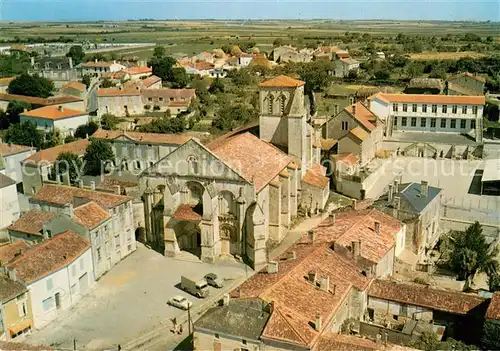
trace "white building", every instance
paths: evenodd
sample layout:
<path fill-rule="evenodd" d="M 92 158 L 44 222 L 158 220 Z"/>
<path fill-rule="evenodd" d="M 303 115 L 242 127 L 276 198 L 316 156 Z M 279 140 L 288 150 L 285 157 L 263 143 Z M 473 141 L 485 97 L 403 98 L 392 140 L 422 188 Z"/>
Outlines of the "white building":
<path fill-rule="evenodd" d="M 120 64 L 115 61 L 110 62 L 106 62 L 102 61 L 103 62 L 97 61 L 82 63 L 76 67 L 81 70 L 81 75 L 91 75 L 101 77 L 126 69 L 126 67 Z"/>
<path fill-rule="evenodd" d="M 243 54 L 238 57 L 238 66 L 243 67 L 245 67 L 249 66 L 249 65 L 253 59 L 253 55 L 251 54 Z"/>
<path fill-rule="evenodd" d="M 23 181 L 23 175 L 21 167 L 21 163 L 22 161 L 36 152 L 36 149 L 28 146 L 12 144 L 2 143 L 0 139 L 0 155 L 3 159 L 3 165 L 5 168 L 4 174 L 19 183 Z"/>
<path fill-rule="evenodd" d="M 58 317 L 63 311 L 67 310 L 83 297 L 95 283 L 93 272 L 92 257 L 90 244 L 73 232 L 67 231 L 28 249 L 8 264 L 6 268 L 11 279 L 18 280 L 26 284 L 30 293 L 35 328 L 40 329 Z"/>
<path fill-rule="evenodd" d="M 482 119 L 485 102 L 484 96 L 455 96 L 412 94 L 389 94 L 379 93 L 370 97 L 370 109 L 380 118 L 386 122 L 386 135 L 390 136 L 395 131 L 430 132 L 468 134 L 472 135 L 478 143 L 482 141 Z"/>
<path fill-rule="evenodd" d="M 11 223 L 19 218 L 20 211 L 18 199 L 16 186 L 16 182 L 12 179 L 0 173 L 0 229 L 4 228 L 11 224 Z"/>
<path fill-rule="evenodd" d="M 46 132 L 51 132 L 57 129 L 60 131 L 62 136 L 65 137 L 70 135 L 74 135 L 74 133 L 79 126 L 87 124 L 89 121 L 89 114 L 85 111 L 75 110 L 61 106 L 46 106 L 37 109 L 25 112 L 20 115 L 20 119 L 21 123 L 28 121 L 35 123 L 38 129 L 40 129 Z"/>
<path fill-rule="evenodd" d="M 132 67 L 127 69 L 126 71 L 128 74 L 131 80 L 145 79 L 146 78 L 150 76 L 152 76 L 152 67 L 142 66 L 135 66 L 137 67 Z"/>
<path fill-rule="evenodd" d="M 122 117 L 132 115 L 138 115 L 144 113 L 144 107 L 139 86 L 134 88 L 99 88 L 97 93 L 98 107 L 98 115 L 99 117 L 105 114 L 111 114 Z"/>
<path fill-rule="evenodd" d="M 340 59 L 334 61 L 334 73 L 335 77 L 347 77 L 350 71 L 358 69 L 360 65 L 359 61 L 349 57 L 345 57 L 347 58 L 338 58 Z"/>

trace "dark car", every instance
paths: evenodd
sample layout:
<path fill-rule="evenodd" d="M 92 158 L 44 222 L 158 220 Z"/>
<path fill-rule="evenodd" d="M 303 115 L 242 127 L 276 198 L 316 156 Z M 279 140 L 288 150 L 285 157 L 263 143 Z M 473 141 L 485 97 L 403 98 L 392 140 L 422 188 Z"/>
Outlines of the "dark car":
<path fill-rule="evenodd" d="M 223 280 L 219 278 L 216 274 L 212 273 L 210 273 L 206 275 L 204 277 L 208 284 L 209 285 L 210 285 L 217 288 L 222 288 L 223 286 Z"/>

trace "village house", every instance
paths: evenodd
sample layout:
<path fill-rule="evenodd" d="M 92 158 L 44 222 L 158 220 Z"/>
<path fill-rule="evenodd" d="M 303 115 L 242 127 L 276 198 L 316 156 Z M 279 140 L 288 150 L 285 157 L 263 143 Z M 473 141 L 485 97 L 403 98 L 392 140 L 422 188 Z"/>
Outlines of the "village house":
<path fill-rule="evenodd" d="M 0 78 L 0 93 L 7 93 L 7 90 L 10 83 L 12 81 L 17 77 L 15 76 L 11 77 Z"/>
<path fill-rule="evenodd" d="M 292 62 L 299 63 L 299 62 L 304 63 L 311 62 L 312 60 L 312 54 L 305 52 L 286 51 L 280 55 L 279 60 L 280 63 Z"/>
<path fill-rule="evenodd" d="M 254 275 L 223 299 L 223 305 L 211 308 L 194 323 L 194 348 L 198 350 L 260 349 L 265 350 L 312 350 L 323 336 L 332 336 L 339 332 L 344 321 L 349 318 L 359 320 L 363 318 L 367 303 L 367 292 L 371 279 L 362 274 L 360 269 L 351 261 L 344 258 L 329 247 L 328 243 L 312 241 L 307 234 L 274 261 L 269 262 L 268 266 Z"/>
<path fill-rule="evenodd" d="M 393 217 L 405 222 L 407 225 L 406 248 L 418 256 L 420 261 L 424 261 L 429 250 L 432 250 L 438 242 L 440 233 L 439 226 L 440 221 L 442 189 L 428 185 L 427 180 L 420 183 L 407 183 L 401 184 L 395 183 L 389 185 L 388 204 L 387 210 Z"/>
<path fill-rule="evenodd" d="M 117 188 L 114 193 L 95 190 L 95 184 L 91 183 L 90 188 L 45 184 L 37 194 L 30 199 L 30 209 L 61 214 L 70 213 L 71 204 L 76 215 L 70 216 L 87 230 L 79 229 L 78 233 L 88 238 L 89 242 L 94 243 L 94 238 L 90 238 L 90 234 L 98 234 L 94 247 L 97 260 L 97 250 L 103 239 L 107 248 L 102 248 L 103 266 L 110 267 L 136 250 L 135 227 L 133 212 L 133 198 L 117 194 L 122 192 Z M 102 209 L 95 212 L 95 218 L 84 218 L 89 215 L 88 207 L 77 208 L 91 201 L 99 205 Z M 105 212 L 111 213 L 110 224 Z M 83 212 L 82 219 L 77 218 Z"/>
<path fill-rule="evenodd" d="M 349 57 L 343 58 L 342 57 L 337 59 L 334 62 L 334 73 L 335 77 L 344 78 L 342 77 L 347 77 L 351 71 L 355 71 L 359 69 L 360 63 L 360 62 L 354 59 Z"/>
<path fill-rule="evenodd" d="M 447 95 L 454 95 L 477 96 L 484 96 L 486 79 L 484 77 L 466 72 L 451 77 L 447 79 L 446 87 Z"/>
<path fill-rule="evenodd" d="M 30 211 L 23 212 L 19 219 L 12 223 L 8 228 L 9 239 L 11 243 L 23 242 L 30 246 L 37 244 L 45 239 L 44 234 L 49 238 L 48 232 L 44 232 L 44 225 L 57 217 L 57 213 L 38 210 L 28 210 Z"/>
<path fill-rule="evenodd" d="M 6 227 L 19 217 L 20 211 L 19 202 L 17 192 L 16 182 L 2 173 L 0 173 L 0 230 Z"/>
<path fill-rule="evenodd" d="M 60 96 L 45 98 L 34 97 L 14 94 L 0 93 L 0 109 L 6 110 L 10 101 L 17 101 L 29 103 L 33 109 L 40 107 L 51 106 L 61 106 L 72 109 L 83 111 L 86 109 L 85 102 L 82 98 L 77 97 L 73 96 Z"/>
<path fill-rule="evenodd" d="M 78 81 L 70 81 L 62 86 L 58 91 L 58 95 L 65 96 L 72 96 L 83 99 L 84 101 L 85 106 L 87 106 L 88 95 L 87 90 L 87 86 L 84 84 Z"/>
<path fill-rule="evenodd" d="M 31 69 L 29 70 L 30 74 L 37 74 L 40 76 L 53 81 L 56 88 L 63 86 L 67 82 L 78 80 L 78 74 L 73 65 L 72 57 L 53 57 L 43 56 L 41 57 L 31 57 Z"/>
<path fill-rule="evenodd" d="M 145 79 L 148 77 L 152 76 L 152 67 L 142 66 L 135 66 L 133 67 L 127 68 L 126 71 L 128 74 L 130 79 L 132 80 Z"/>
<path fill-rule="evenodd" d="M 69 152 L 82 158 L 89 143 L 89 139 L 78 139 L 76 141 L 60 145 L 47 149 L 41 150 L 22 160 L 20 164 L 23 171 L 22 173 L 23 193 L 27 195 L 35 195 L 41 188 L 44 182 L 50 180 L 51 174 L 58 156 L 64 152 Z"/>
<path fill-rule="evenodd" d="M 140 192 L 144 194 L 145 223 L 148 243 L 167 255 L 173 256 L 182 250 L 191 251 L 204 261 L 213 262 L 220 256 L 230 255 L 246 257 L 252 266 L 261 266 L 267 262 L 266 242 L 281 242 L 290 228 L 292 216 L 296 216 L 299 205 L 306 207 L 313 203 L 311 212 L 322 211 L 324 188 L 316 193 L 322 197 L 302 199 L 300 195 L 306 173 L 320 168 L 312 168 L 312 164 L 319 163 L 320 147 L 314 145 L 314 134 L 312 128 L 307 122 L 303 88 L 304 82 L 282 76 L 260 83 L 261 114 L 260 119 L 260 137 L 245 132 L 216 140 L 205 146 L 195 139 L 189 140 L 141 174 L 140 179 Z M 328 188 L 327 178 L 319 173 L 317 177 L 326 178 L 322 184 Z"/>
<path fill-rule="evenodd" d="M 21 282 L 12 280 L 4 274 L 0 274 L 0 340 L 5 341 L 14 340 L 19 341 L 24 336 L 30 333 L 33 323 L 33 319 L 30 296 L 26 287 Z M 5 247 L 0 247 L 1 252 Z"/>
<path fill-rule="evenodd" d="M 485 317 L 485 322 L 483 328 L 483 334 L 482 341 L 485 346 L 490 349 L 496 349 L 500 348 L 500 341 L 497 336 L 498 336 L 498 330 L 500 327 L 500 292 L 495 292 L 492 297 L 489 304 Z"/>
<path fill-rule="evenodd" d="M 3 165 L 6 169 L 2 173 L 16 181 L 16 183 L 21 183 L 23 180 L 23 174 L 21 164 L 22 161 L 36 152 L 36 149 L 32 147 L 7 143 L 2 142 L 0 138 L 0 155 L 3 160 Z"/>
<path fill-rule="evenodd" d="M 20 118 L 21 123 L 29 121 L 35 124 L 37 128 L 45 132 L 53 132 L 57 130 L 60 131 L 62 137 L 73 136 L 77 128 L 88 123 L 89 121 L 89 116 L 88 112 L 80 110 L 75 110 L 61 106 L 46 106 L 40 108 L 21 113 Z"/>
<path fill-rule="evenodd" d="M 478 341 L 482 331 L 482 326 L 489 300 L 478 295 L 438 289 L 423 285 L 411 283 L 400 283 L 392 281 L 375 280 L 371 285 L 368 291 L 368 318 L 378 324 L 396 326 L 412 319 L 430 322 L 437 325 L 447 326 L 443 337 L 452 337 L 463 341 L 469 344 L 473 344 Z"/>
<path fill-rule="evenodd" d="M 84 63 L 79 64 L 76 68 L 80 70 L 80 76 L 88 75 L 93 76 L 99 77 L 112 76 L 110 75 L 119 71 L 126 70 L 126 67 L 114 61 L 107 62 L 103 61 L 99 61 L 95 60 L 96 61 L 91 61 Z"/>
<path fill-rule="evenodd" d="M 141 91 L 145 111 L 162 112 L 170 111 L 171 116 L 175 116 L 182 112 L 187 111 L 192 101 L 196 98 L 195 89 L 145 89 Z"/>
<path fill-rule="evenodd" d="M 97 92 L 98 108 L 97 115 L 100 117 L 105 114 L 111 114 L 119 117 L 123 117 L 131 115 L 139 115 L 144 112 L 144 108 L 141 93 L 139 87 L 131 88 L 99 88 Z"/>
<path fill-rule="evenodd" d="M 115 156 L 114 164 L 119 169 L 133 171 L 140 171 L 148 168 L 169 154 L 191 138 L 185 135 L 175 134 L 146 133 L 118 131 L 109 131 L 100 129 L 92 135 L 92 139 L 102 140 L 110 143 Z"/>
<path fill-rule="evenodd" d="M 252 61 L 254 57 L 252 54 L 248 54 L 244 53 L 238 57 L 238 64 L 236 64 L 240 67 L 245 67 L 249 66 Z"/>
<path fill-rule="evenodd" d="M 385 134 L 390 137 L 395 131 L 410 132 L 428 132 L 462 134 L 470 134 L 478 142 L 482 142 L 482 122 L 485 100 L 484 96 L 454 96 L 411 94 L 391 94 L 379 93 L 369 98 L 369 109 L 385 122 L 386 128 Z"/>
<path fill-rule="evenodd" d="M 55 319 L 64 311 L 69 309 L 73 305 L 93 287 L 94 281 L 90 244 L 73 232 L 67 231 L 26 250 L 9 262 L 5 267 L 11 280 L 22 282 L 28 289 L 31 300 L 34 327 L 40 329 Z"/>
<path fill-rule="evenodd" d="M 270 55 L 270 58 L 275 62 L 280 62 L 280 59 L 283 54 L 290 52 L 296 52 L 296 48 L 295 48 L 291 46 L 281 46 L 273 49 Z"/>
<path fill-rule="evenodd" d="M 202 52 L 198 54 L 193 56 L 192 55 L 191 61 L 194 62 L 202 61 L 204 62 L 215 63 L 215 58 L 213 54 L 208 52 Z"/>
<path fill-rule="evenodd" d="M 444 91 L 445 85 L 443 79 L 433 78 L 412 78 L 406 87 L 403 93 L 410 94 L 435 94 L 439 95 Z"/>
<path fill-rule="evenodd" d="M 161 78 L 154 75 L 151 75 L 144 79 L 134 80 L 129 80 L 124 83 L 123 86 L 124 89 L 135 89 L 139 88 L 140 90 L 147 89 L 161 89 L 162 87 L 162 80 Z"/>

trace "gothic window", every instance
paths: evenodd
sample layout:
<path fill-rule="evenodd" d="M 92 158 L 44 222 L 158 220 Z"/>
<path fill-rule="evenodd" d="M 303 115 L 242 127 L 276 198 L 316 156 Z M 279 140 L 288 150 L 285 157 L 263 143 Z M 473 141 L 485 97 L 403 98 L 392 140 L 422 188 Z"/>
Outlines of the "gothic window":
<path fill-rule="evenodd" d="M 233 194 L 227 191 L 224 191 L 219 194 L 218 200 L 219 198 L 219 214 L 224 215 L 230 214 L 234 216 L 236 215 L 236 203 Z"/>
<path fill-rule="evenodd" d="M 45 65 L 46 70 L 47 69 L 51 68 L 51 62 L 46 62 Z"/>
<path fill-rule="evenodd" d="M 197 174 L 198 172 L 198 162 L 195 156 L 189 156 L 188 159 L 189 173 L 192 174 Z"/>
<path fill-rule="evenodd" d="M 268 112 L 269 114 L 273 114 L 273 110 L 274 98 L 272 95 L 268 95 Z"/>
<path fill-rule="evenodd" d="M 280 106 L 280 114 L 283 115 L 284 115 L 285 111 L 286 97 L 283 95 L 281 95 L 279 100 Z"/>

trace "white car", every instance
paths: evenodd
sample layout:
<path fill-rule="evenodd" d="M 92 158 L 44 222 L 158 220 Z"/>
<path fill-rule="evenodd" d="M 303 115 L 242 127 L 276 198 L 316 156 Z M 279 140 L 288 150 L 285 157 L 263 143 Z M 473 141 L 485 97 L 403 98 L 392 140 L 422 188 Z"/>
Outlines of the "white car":
<path fill-rule="evenodd" d="M 178 295 L 171 298 L 167 303 L 168 304 L 175 307 L 185 310 L 192 307 L 192 302 L 191 302 L 186 298 L 182 296 Z"/>

